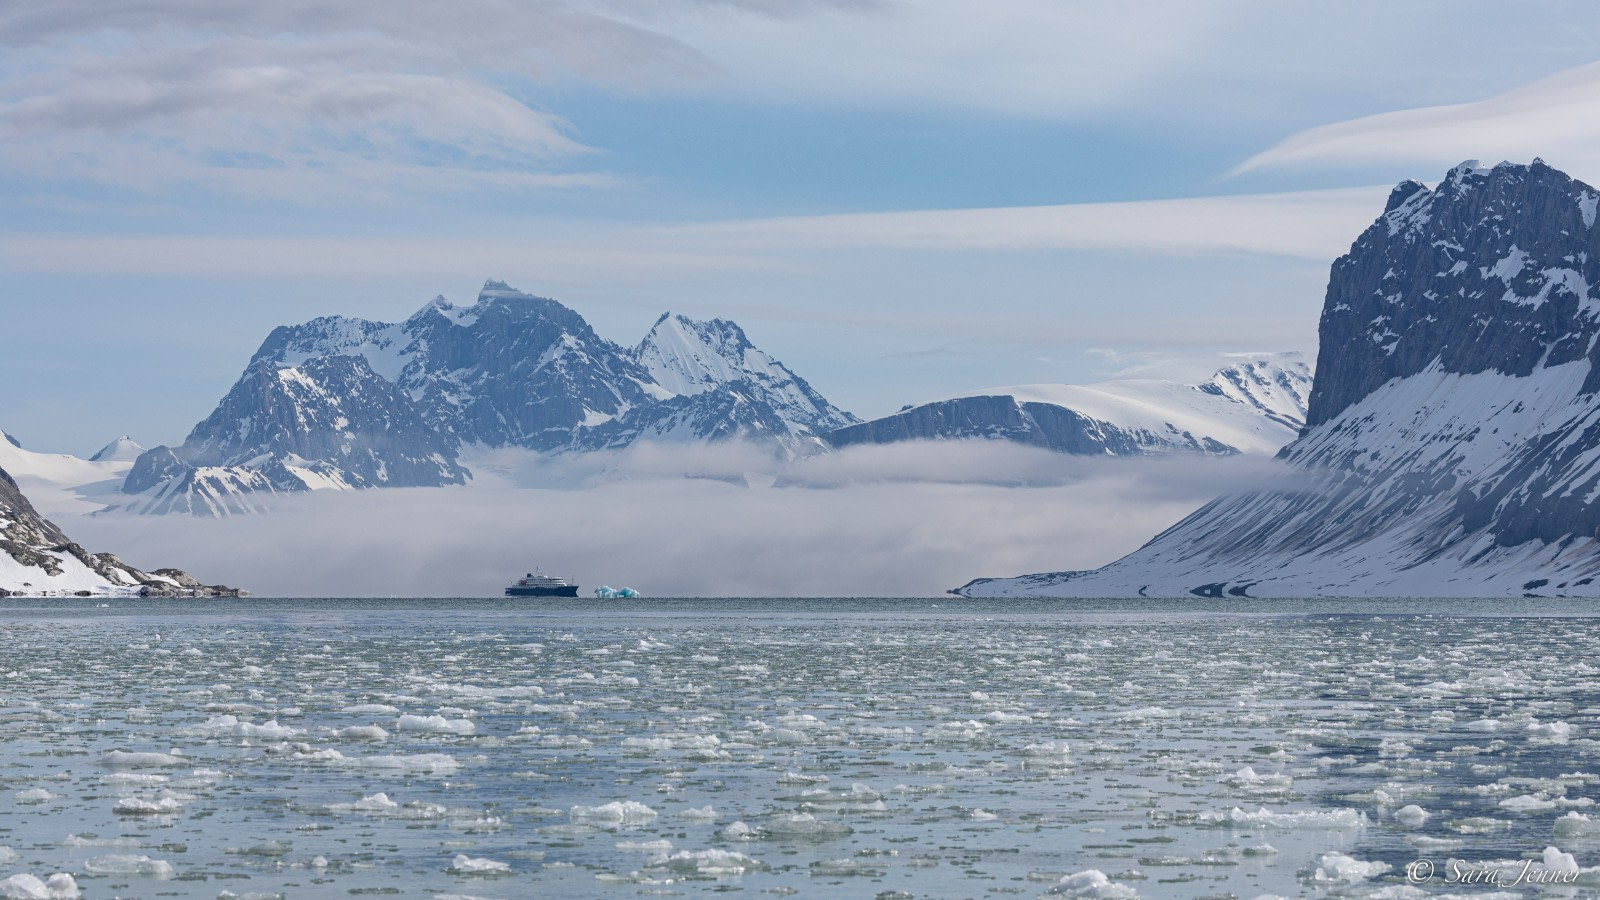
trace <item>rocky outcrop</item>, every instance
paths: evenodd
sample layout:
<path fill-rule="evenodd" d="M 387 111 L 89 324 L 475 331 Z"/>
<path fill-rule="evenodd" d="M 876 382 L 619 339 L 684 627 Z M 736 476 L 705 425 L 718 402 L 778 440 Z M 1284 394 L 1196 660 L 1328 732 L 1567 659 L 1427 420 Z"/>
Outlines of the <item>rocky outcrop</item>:
<path fill-rule="evenodd" d="M 238 596 L 243 592 L 223 585 L 206 586 L 175 568 L 145 572 L 126 564 L 110 553 L 91 553 L 70 540 L 56 525 L 39 515 L 9 474 L 0 469 L 0 569 L 0 595 L 46 595 L 145 594 L 224 596 Z"/>

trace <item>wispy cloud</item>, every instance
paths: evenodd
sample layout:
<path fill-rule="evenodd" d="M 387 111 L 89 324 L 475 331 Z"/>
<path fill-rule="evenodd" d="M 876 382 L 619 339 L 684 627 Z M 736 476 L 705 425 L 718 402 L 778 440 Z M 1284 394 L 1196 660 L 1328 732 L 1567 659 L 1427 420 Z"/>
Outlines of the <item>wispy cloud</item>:
<path fill-rule="evenodd" d="M 1465 158 L 1477 158 L 1490 163 L 1505 159 L 1523 163 L 1537 156 L 1580 177 L 1600 178 L 1600 62 L 1573 68 L 1512 90 L 1474 102 L 1401 110 L 1317 127 L 1295 134 L 1240 164 L 1235 173 L 1271 168 L 1350 167 L 1375 163 L 1405 163 L 1434 176 Z"/>
<path fill-rule="evenodd" d="M 268 515 L 215 521 L 107 516 L 64 523 L 78 540 L 135 561 L 177 562 L 206 579 L 243 584 L 261 594 L 491 596 L 534 561 L 580 580 L 587 590 L 600 582 L 631 585 L 653 595 L 770 596 L 932 596 L 974 577 L 1101 565 L 1130 550 L 1220 491 L 1258 485 L 1278 470 L 1268 459 L 1089 461 L 1005 443 L 980 441 L 866 447 L 783 466 L 749 447 L 639 447 L 634 451 L 595 457 L 533 460 L 512 452 L 478 460 L 480 483 L 464 488 L 387 490 L 292 497 Z M 384 565 L 350 565 L 352 559 L 384 560 Z"/>
<path fill-rule="evenodd" d="M 444 235 L 385 238 L 340 236 L 226 237 L 203 235 L 61 235 L 0 232 L 0 263 L 13 271 L 136 274 L 371 277 L 401 275 L 475 276 L 503 269 L 508 259 L 536 269 L 548 277 L 617 279 L 627 273 L 643 274 L 692 270 L 785 272 L 804 269 L 808 253 L 833 250 L 1000 253 L 1046 250 L 1119 250 L 1181 255 L 1239 253 L 1323 261 L 1339 254 L 1380 209 L 1387 188 L 1369 188 L 1136 202 L 983 209 L 934 210 L 750 220 L 679 226 L 545 222 L 513 224 L 481 236 Z"/>

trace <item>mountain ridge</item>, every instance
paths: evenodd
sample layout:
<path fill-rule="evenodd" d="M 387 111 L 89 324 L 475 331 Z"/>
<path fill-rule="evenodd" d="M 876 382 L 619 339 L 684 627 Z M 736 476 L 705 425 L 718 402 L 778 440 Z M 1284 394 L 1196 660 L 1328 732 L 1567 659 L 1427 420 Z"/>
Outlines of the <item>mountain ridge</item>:
<path fill-rule="evenodd" d="M 136 460 L 124 485 L 124 510 L 225 515 L 262 509 L 259 496 L 304 490 L 461 484 L 472 475 L 456 459 L 463 446 L 520 447 L 541 452 L 569 452 L 622 447 L 638 440 L 754 440 L 790 455 L 820 450 L 818 432 L 856 419 L 828 402 L 800 377 L 751 343 L 739 325 L 719 318 L 703 323 L 667 312 L 637 347 L 627 348 L 600 337 L 575 310 L 490 279 L 470 307 L 436 297 L 401 323 L 330 316 L 272 329 L 228 394 L 179 447 L 154 447 Z"/>

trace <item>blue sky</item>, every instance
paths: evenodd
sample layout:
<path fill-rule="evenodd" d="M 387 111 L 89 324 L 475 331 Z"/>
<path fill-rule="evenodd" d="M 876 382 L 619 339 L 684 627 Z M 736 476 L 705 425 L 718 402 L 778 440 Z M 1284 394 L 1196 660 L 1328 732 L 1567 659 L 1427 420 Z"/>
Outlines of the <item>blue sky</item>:
<path fill-rule="evenodd" d="M 1460 159 L 1543 158 L 1581 178 L 1600 181 L 1600 74 L 1591 42 L 1600 14 L 1590 3 L 1344 3 L 1333 9 L 1267 2 L 1060 3 L 861 0 L 598 0 L 592 3 L 390 2 L 66 0 L 0 13 L 0 304 L 9 341 L 0 426 L 34 448 L 86 454 L 124 431 L 146 445 L 177 442 L 216 403 L 272 326 L 337 312 L 395 321 L 438 294 L 467 301 L 486 277 L 567 302 L 612 340 L 634 344 L 662 310 L 731 318 L 838 404 L 867 417 L 952 392 L 1021 382 L 1090 380 L 1231 351 L 1312 349 L 1328 264 L 1379 211 L 1387 186 L 1406 177 L 1433 181 Z"/>

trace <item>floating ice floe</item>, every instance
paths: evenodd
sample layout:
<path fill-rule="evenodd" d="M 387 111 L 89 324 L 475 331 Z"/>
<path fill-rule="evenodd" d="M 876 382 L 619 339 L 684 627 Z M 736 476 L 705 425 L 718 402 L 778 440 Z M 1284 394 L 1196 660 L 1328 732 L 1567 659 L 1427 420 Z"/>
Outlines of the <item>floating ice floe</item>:
<path fill-rule="evenodd" d="M 109 855 L 89 859 L 84 864 L 84 868 L 87 873 L 95 875 L 114 875 L 147 877 L 165 880 L 175 877 L 176 873 L 174 867 L 167 861 L 154 859 L 145 855 L 129 855 Z"/>
<path fill-rule="evenodd" d="M 659 813 L 639 801 L 616 801 L 596 806 L 573 806 L 568 813 L 574 821 L 596 822 L 623 825 L 643 824 L 655 819 Z"/>
<path fill-rule="evenodd" d="M 1315 869 L 1311 876 L 1311 881 L 1324 883 L 1328 882 L 1349 884 L 1370 880 L 1390 870 L 1391 866 L 1380 861 L 1361 861 L 1338 851 L 1329 851 L 1319 858 Z"/>
<path fill-rule="evenodd" d="M 1570 811 L 1563 816 L 1557 818 L 1554 823 L 1554 832 L 1557 837 L 1591 837 L 1600 834 L 1600 821 L 1575 811 Z"/>
<path fill-rule="evenodd" d="M 303 730 L 279 724 L 275 719 L 258 724 L 242 720 L 231 714 L 215 716 L 193 729 L 192 733 L 206 737 L 220 737 L 233 736 L 245 738 L 259 738 L 278 741 L 287 740 L 302 735 Z"/>
<path fill-rule="evenodd" d="M 9 900 L 75 900 L 81 896 L 80 892 L 72 875 L 67 873 L 56 873 L 43 880 L 29 873 L 17 873 L 0 881 L 0 896 Z"/>
<path fill-rule="evenodd" d="M 350 726 L 340 729 L 335 733 L 337 737 L 347 740 L 358 740 L 374 742 L 380 742 L 387 741 L 390 737 L 390 733 L 379 725 L 366 725 L 364 726 Z"/>
<path fill-rule="evenodd" d="M 1367 816 L 1361 811 L 1349 809 L 1335 809 L 1300 811 L 1271 811 L 1263 807 L 1253 812 L 1234 807 L 1228 810 L 1202 812 L 1197 819 L 1199 823 L 1205 825 L 1240 827 L 1270 827 L 1284 829 L 1311 828 L 1359 828 L 1368 825 Z"/>
<path fill-rule="evenodd" d="M 130 816 L 146 816 L 175 815 L 182 812 L 184 808 L 183 803 L 174 797 L 164 797 L 154 800 L 148 800 L 132 797 L 118 799 L 113 807 L 113 812 L 119 815 Z"/>
<path fill-rule="evenodd" d="M 400 731 L 449 734 L 465 736 L 474 734 L 476 729 L 474 723 L 466 719 L 447 719 L 441 715 L 421 716 L 405 713 L 398 718 L 395 728 Z"/>
<path fill-rule="evenodd" d="M 712 877 L 733 877 L 742 875 L 747 871 L 764 868 L 761 862 L 741 852 L 717 849 L 694 851 L 680 851 L 653 857 L 646 865 L 651 868 L 664 868 L 674 871 Z"/>
<path fill-rule="evenodd" d="M 1419 827 L 1432 815 L 1416 804 L 1409 804 L 1396 811 L 1394 817 L 1400 823 L 1410 827 Z"/>
<path fill-rule="evenodd" d="M 135 752 L 112 750 L 103 757 L 103 764 L 112 768 L 147 768 L 191 765 L 190 761 L 179 755 L 155 752 Z"/>
<path fill-rule="evenodd" d="M 486 858 L 472 858 L 464 854 L 459 854 L 454 857 L 451 865 L 447 871 L 458 875 L 489 876 L 510 875 L 512 870 L 510 864 Z"/>
<path fill-rule="evenodd" d="M 14 796 L 17 803 L 22 804 L 40 804 L 56 798 L 56 795 L 43 788 L 34 788 L 17 792 Z"/>
<path fill-rule="evenodd" d="M 1527 731 L 1532 741 L 1562 744 L 1569 742 L 1573 732 L 1573 726 L 1569 723 L 1560 721 L 1545 723 L 1534 721 L 1527 724 Z"/>
<path fill-rule="evenodd" d="M 384 812 L 398 809 L 400 804 L 392 800 L 383 791 L 375 794 L 364 797 L 350 805 L 351 809 L 359 811 Z"/>
<path fill-rule="evenodd" d="M 1056 895 L 1091 898 L 1137 898 L 1137 892 L 1129 887 L 1117 884 L 1101 871 L 1096 869 L 1089 869 L 1065 876 L 1060 881 L 1050 892 Z"/>

